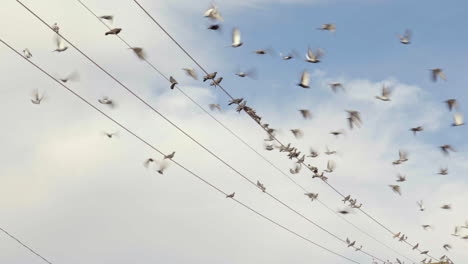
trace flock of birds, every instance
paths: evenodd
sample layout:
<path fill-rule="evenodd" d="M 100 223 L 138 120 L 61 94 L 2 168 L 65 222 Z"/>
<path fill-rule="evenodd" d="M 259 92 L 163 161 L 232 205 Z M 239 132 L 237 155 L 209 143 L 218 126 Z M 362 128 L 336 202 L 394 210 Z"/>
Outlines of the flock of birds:
<path fill-rule="evenodd" d="M 318 178 L 324 181 L 328 180 L 328 175 L 334 172 L 336 165 L 332 159 L 327 162 L 327 168 L 320 172 L 317 167 L 305 163 L 307 158 L 317 158 L 321 153 L 311 148 L 309 152 L 303 154 L 290 143 L 286 145 L 276 145 L 272 142 L 276 140 L 275 135 L 277 130 L 270 127 L 268 123 L 263 123 L 261 118 L 254 109 L 248 106 L 243 98 L 238 98 L 229 101 L 228 105 L 237 105 L 237 112 L 244 111 L 259 124 L 268 133 L 265 142 L 265 150 L 270 151 L 277 149 L 281 152 L 286 152 L 289 159 L 296 159 L 295 167 L 289 170 L 291 174 L 298 174 L 304 166 L 313 172 L 312 178 Z M 145 160 L 143 164 L 147 169 L 152 165 L 159 174 L 163 174 L 170 164 L 167 160 L 174 158 L 175 151 L 160 160 L 150 157 Z M 203 15 L 216 23 L 208 25 L 208 30 L 220 30 L 224 20 L 216 6 L 212 5 Z M 459 111 L 459 104 L 455 98 L 444 101 L 449 111 L 454 111 L 452 127 L 464 125 L 463 117 Z M 351 130 L 362 125 L 361 113 L 355 110 L 345 110 L 347 114 L 346 122 Z M 309 47 L 304 57 L 307 63 L 320 63 L 325 51 L 321 49 L 313 50 Z M 363 205 L 349 195 L 342 200 L 348 207 L 337 212 L 341 214 L 349 214 L 353 208 L 359 208 Z M 210 81 L 209 85 L 215 87 L 219 86 L 223 79 L 217 72 L 206 74 L 203 78 L 203 82 Z M 232 33 L 232 43 L 228 46 L 239 49 L 243 44 L 239 28 L 233 28 Z M 67 51 L 68 47 L 63 39 L 59 35 L 54 33 L 54 41 L 56 46 L 53 52 L 61 53 Z M 393 91 L 383 84 L 380 95 L 375 95 L 375 99 L 385 102 L 391 101 Z M 402 194 L 401 184 L 407 180 L 405 175 L 397 174 L 396 184 L 389 185 L 392 191 L 400 195 Z M 447 80 L 446 76 L 441 68 L 430 69 L 430 77 L 432 81 Z M 303 70 L 298 86 L 306 89 L 310 87 L 310 73 Z M 391 163 L 396 166 L 408 162 L 408 155 L 406 151 L 400 150 L 398 158 Z M 461 235 L 461 229 L 468 229 L 468 220 L 464 225 L 456 226 L 452 235 L 468 241 L 468 235 Z M 38 105 L 47 97 L 36 89 L 32 94 L 31 103 Z M 64 77 L 56 79 L 64 83 L 78 81 L 80 76 L 76 71 Z M 404 35 L 398 35 L 401 44 L 407 45 L 411 44 L 411 31 L 407 29 Z M 239 70 L 234 74 L 241 78 L 247 77 L 256 78 L 256 71 L 252 69 L 244 72 Z M 105 96 L 97 100 L 101 104 L 113 108 L 118 104 L 112 99 Z M 139 59 L 146 60 L 146 53 L 140 46 L 130 48 Z M 182 68 L 186 75 L 198 81 L 198 76 L 194 68 Z M 325 31 L 336 32 L 336 24 L 323 24 L 317 29 Z M 452 152 L 456 151 L 452 146 L 447 144 L 439 147 L 443 154 L 447 156 Z M 344 83 L 335 82 L 329 84 L 333 92 L 338 92 L 339 88 L 344 91 L 345 87 Z M 279 53 L 281 60 L 290 60 L 298 57 L 297 52 L 293 51 L 285 55 Z M 298 109 L 303 119 L 312 119 L 312 112 L 307 109 Z M 304 134 L 302 129 L 289 129 L 295 138 L 301 138 Z M 106 36 L 111 35 L 118 35 L 123 28 L 113 28 L 103 34 Z M 409 129 L 415 136 L 425 130 L 423 126 L 417 126 Z M 363 245 L 356 247 L 356 241 L 347 240 L 348 247 L 352 247 L 357 251 L 361 250 Z M 169 76 L 170 89 L 174 89 L 179 83 L 174 77 Z M 400 241 L 405 241 L 409 237 L 399 232 L 392 236 Z M 319 193 L 304 193 L 312 202 L 318 198 Z M 109 23 L 113 22 L 114 17 L 110 15 L 99 16 L 99 18 Z M 218 104 L 209 104 L 210 111 L 221 111 L 222 107 Z M 272 53 L 272 51 L 267 49 L 254 50 L 256 54 L 261 55 Z M 23 52 L 25 58 L 30 59 L 34 56 L 27 47 Z M 258 180 L 256 185 L 261 191 L 266 192 L 266 186 Z M 343 129 L 329 132 L 337 137 L 345 133 Z M 416 202 L 420 211 L 425 211 L 424 202 L 421 200 Z M 438 175 L 448 175 L 448 168 L 440 168 Z M 325 155 L 335 155 L 337 151 L 326 148 Z M 103 132 L 106 137 L 111 138 L 115 137 L 118 133 Z M 51 27 L 57 33 L 61 30 L 56 22 Z M 451 210 L 452 206 L 448 204 L 443 204 L 440 209 Z M 442 248 L 448 251 L 453 247 L 449 244 L 443 244 Z M 434 228 L 430 225 L 421 225 L 425 231 Z M 450 259 L 444 255 L 440 259 L 451 263 Z M 235 198 L 235 192 L 227 195 L 226 198 Z M 425 258 L 421 263 L 429 263 L 433 260 Z M 418 250 L 419 242 L 411 249 Z M 425 250 L 420 253 L 426 256 L 429 251 Z M 403 264 L 400 260 L 396 259 L 396 263 Z"/>

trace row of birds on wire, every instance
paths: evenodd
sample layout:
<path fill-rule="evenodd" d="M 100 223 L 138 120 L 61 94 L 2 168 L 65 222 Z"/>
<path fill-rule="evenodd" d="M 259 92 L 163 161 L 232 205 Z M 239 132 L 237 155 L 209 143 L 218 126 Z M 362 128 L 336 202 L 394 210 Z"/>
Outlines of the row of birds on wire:
<path fill-rule="evenodd" d="M 271 151 L 277 148 L 281 152 L 287 152 L 289 159 L 297 159 L 295 167 L 289 170 L 291 174 L 298 174 L 303 166 L 313 172 L 312 178 L 318 178 L 324 181 L 328 180 L 328 175 L 335 170 L 336 164 L 333 160 L 329 160 L 326 169 L 319 173 L 318 168 L 309 164 L 305 165 L 305 158 L 317 158 L 321 154 L 312 148 L 308 154 L 303 154 L 290 143 L 286 145 L 276 145 L 272 143 L 265 143 L 265 149 Z M 244 111 L 266 130 L 268 136 L 265 142 L 271 142 L 275 140 L 276 129 L 270 128 L 269 124 L 261 122 L 261 118 L 254 109 L 248 106 L 243 98 L 231 99 L 228 105 L 237 105 L 237 112 Z M 169 164 L 166 160 L 174 158 L 175 151 L 162 159 L 148 158 L 144 161 L 144 166 L 148 168 L 152 165 L 156 166 L 156 171 L 163 175 Z M 346 110 L 348 115 L 347 122 L 350 129 L 361 126 L 362 122 L 360 112 L 353 110 Z M 310 63 L 319 63 L 324 54 L 322 49 L 313 50 L 309 48 L 306 55 L 306 61 Z M 348 208 L 337 211 L 342 214 L 349 214 L 351 209 L 358 209 L 363 205 L 349 195 L 342 201 L 348 204 Z M 203 78 L 203 82 L 209 81 L 210 86 L 218 87 L 223 79 L 217 72 L 206 74 Z M 68 48 L 65 42 L 59 35 L 55 33 L 54 40 L 56 47 L 53 51 L 60 53 L 65 52 Z M 211 6 L 204 15 L 212 20 L 221 22 L 224 20 L 215 6 Z M 392 90 L 384 85 L 380 94 L 375 96 L 376 99 L 385 102 L 391 101 Z M 240 30 L 235 28 L 232 33 L 232 47 L 237 48 L 242 46 Z M 305 88 L 310 88 L 310 74 L 305 70 L 301 76 L 298 86 Z M 439 68 L 431 69 L 431 78 L 434 82 L 439 79 L 446 80 L 443 70 Z M 35 104 L 40 104 L 46 98 L 46 94 L 35 90 L 31 102 Z M 73 72 L 62 78 L 57 78 L 60 82 L 78 81 L 80 76 L 77 72 Z M 118 104 L 112 99 L 106 96 L 98 99 L 99 103 L 113 108 Z M 408 153 L 400 150 L 398 159 L 393 161 L 393 165 L 400 165 L 408 160 Z M 131 49 L 139 59 L 146 60 L 146 52 L 140 47 L 132 47 Z M 411 43 L 411 33 L 408 29 L 403 36 L 398 35 L 401 43 L 406 45 Z M 450 99 L 445 101 L 450 111 L 459 109 L 459 105 L 456 99 Z M 455 112 L 453 126 L 463 126 L 463 117 L 460 112 Z M 198 76 L 194 68 L 183 68 L 184 72 L 193 79 L 198 80 Z M 256 77 L 255 70 L 243 72 L 239 71 L 235 73 L 239 77 Z M 331 89 L 335 92 L 346 89 L 343 83 L 330 83 Z M 313 116 L 309 109 L 299 109 L 300 115 L 305 119 L 309 119 Z M 318 29 L 328 31 L 335 32 L 337 27 L 333 24 L 324 24 Z M 287 55 L 279 54 L 283 60 L 290 60 L 297 57 L 297 53 L 293 51 Z M 290 129 L 291 133 L 298 139 L 304 135 L 302 129 Z M 114 28 L 104 33 L 104 35 L 117 35 L 123 30 L 119 28 Z M 460 228 L 468 228 L 465 226 L 456 226 L 453 236 L 459 236 L 463 239 L 468 239 L 468 236 L 460 236 Z M 443 153 L 447 155 L 451 151 L 456 151 L 449 145 L 440 146 Z M 399 184 L 389 185 L 393 191 L 401 195 L 401 188 Z M 423 126 L 419 126 L 409 129 L 415 135 L 424 130 Z M 170 75 L 170 90 L 179 84 L 174 77 Z M 31 59 L 33 56 L 30 50 L 26 48 L 22 51 L 27 59 Z M 221 104 L 209 104 L 209 109 L 221 111 Z M 305 195 L 313 201 L 318 198 L 318 193 L 306 193 Z M 266 186 L 258 180 L 256 185 L 261 191 L 266 192 Z M 337 137 L 343 134 L 345 130 L 336 130 L 329 133 Z M 99 18 L 112 23 L 114 16 L 106 15 Z M 272 52 L 271 50 L 256 50 L 255 54 L 264 55 Z M 208 27 L 209 30 L 217 30 L 221 28 L 221 24 L 213 24 Z M 323 154 L 328 155 L 336 154 L 337 150 L 331 150 L 327 147 Z M 117 132 L 103 132 L 109 139 L 117 135 Z M 400 241 L 405 241 L 408 236 L 398 233 L 396 234 Z M 401 183 L 406 181 L 406 176 L 398 175 L 397 182 Z M 59 33 L 60 27 L 56 23 L 51 26 L 55 32 Z M 441 168 L 439 174 L 448 175 L 448 168 Z M 418 205 L 421 211 L 424 211 L 422 201 L 418 201 Z M 448 203 L 441 207 L 447 210 L 452 209 Z M 444 244 L 443 248 L 447 250 L 451 249 L 450 245 Z M 227 196 L 227 198 L 234 198 L 235 191 Z M 430 229 L 431 225 L 424 225 L 423 229 Z M 422 254 L 427 254 L 427 251 L 421 251 Z M 419 244 L 412 248 L 417 249 Z M 448 259 L 445 255 L 443 259 Z M 427 263 L 425 259 L 422 263 Z"/>

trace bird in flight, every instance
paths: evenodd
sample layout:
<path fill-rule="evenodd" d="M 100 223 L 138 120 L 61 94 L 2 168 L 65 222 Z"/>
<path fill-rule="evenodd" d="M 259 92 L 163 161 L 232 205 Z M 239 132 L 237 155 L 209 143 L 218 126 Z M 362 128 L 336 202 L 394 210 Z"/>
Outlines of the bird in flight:
<path fill-rule="evenodd" d="M 169 80 L 171 84 L 170 87 L 170 89 L 174 89 L 174 88 L 178 83 L 171 75 L 169 79 Z"/>
<path fill-rule="evenodd" d="M 44 94 L 40 95 L 38 89 L 35 89 L 32 94 L 33 98 L 31 100 L 32 103 L 35 104 L 39 104 L 44 100 L 45 96 Z"/>
<path fill-rule="evenodd" d="M 235 48 L 242 46 L 244 44 L 241 41 L 241 34 L 239 29 L 238 28 L 234 28 L 232 32 L 232 42 L 231 46 Z"/>
<path fill-rule="evenodd" d="M 433 82 L 436 82 L 438 79 L 439 78 L 445 81 L 446 80 L 447 80 L 445 75 L 442 69 L 440 68 L 433 68 L 435 69 L 430 69 L 431 73 L 431 78 Z"/>
<path fill-rule="evenodd" d="M 379 96 L 375 96 L 376 99 L 383 101 L 388 101 L 392 100 L 390 98 L 391 94 L 391 90 L 384 85 L 382 87 L 381 95 Z"/>
<path fill-rule="evenodd" d="M 197 75 L 194 69 L 192 68 L 183 68 L 183 69 L 187 75 L 191 77 L 195 80 L 199 80 L 198 79 Z"/>
<path fill-rule="evenodd" d="M 109 21 L 111 23 L 113 22 L 114 16 L 112 15 L 105 15 L 98 17 L 103 20 Z"/>
<path fill-rule="evenodd" d="M 317 49 L 315 54 L 309 46 L 306 56 L 306 62 L 313 63 L 318 63 L 321 61 L 320 58 L 323 57 L 324 53 L 325 52 L 321 49 Z"/>
<path fill-rule="evenodd" d="M 404 35 L 400 35 L 400 34 L 397 35 L 400 40 L 400 43 L 405 44 L 410 44 L 411 42 L 411 37 L 412 33 L 411 30 L 408 29 L 406 30 Z"/>
<path fill-rule="evenodd" d="M 54 38 L 55 43 L 56 45 L 56 49 L 52 51 L 60 53 L 66 51 L 68 48 L 68 46 L 65 46 L 65 44 L 63 40 L 59 35 L 55 35 Z"/>
<path fill-rule="evenodd" d="M 299 84 L 297 85 L 303 88 L 310 88 L 309 84 L 310 82 L 310 74 L 306 71 L 304 71 L 301 76 L 301 79 Z"/>
<path fill-rule="evenodd" d="M 336 25 L 334 24 L 324 24 L 322 25 L 318 28 L 316 29 L 320 30 L 334 32 L 336 31 Z"/>

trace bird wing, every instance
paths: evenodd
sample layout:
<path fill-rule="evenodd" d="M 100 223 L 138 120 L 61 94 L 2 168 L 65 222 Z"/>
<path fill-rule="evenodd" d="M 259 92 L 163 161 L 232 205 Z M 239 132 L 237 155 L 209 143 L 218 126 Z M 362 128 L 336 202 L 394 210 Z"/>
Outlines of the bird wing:
<path fill-rule="evenodd" d="M 238 28 L 234 28 L 232 34 L 232 44 L 236 45 L 240 44 L 241 40 L 240 30 Z"/>
<path fill-rule="evenodd" d="M 463 117 L 461 113 L 455 113 L 454 116 L 454 123 L 457 124 L 462 124 L 463 122 Z"/>
<path fill-rule="evenodd" d="M 307 52 L 306 57 L 308 60 L 312 60 L 316 58 L 311 48 L 309 47 Z"/>
<path fill-rule="evenodd" d="M 301 84 L 306 85 L 304 86 L 308 86 L 310 81 L 310 74 L 306 71 L 305 70 L 302 74 L 301 79 Z"/>

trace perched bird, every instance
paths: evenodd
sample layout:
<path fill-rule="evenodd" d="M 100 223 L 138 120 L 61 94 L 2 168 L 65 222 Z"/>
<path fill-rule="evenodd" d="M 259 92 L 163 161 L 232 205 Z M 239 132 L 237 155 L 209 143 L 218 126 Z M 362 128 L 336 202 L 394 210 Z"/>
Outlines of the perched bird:
<path fill-rule="evenodd" d="M 391 90 L 384 85 L 382 87 L 382 91 L 380 96 L 375 96 L 376 99 L 378 99 L 382 101 L 390 101 Z"/>
<path fill-rule="evenodd" d="M 461 113 L 457 112 L 458 113 L 455 113 L 453 117 L 454 119 L 454 124 L 453 122 L 452 126 L 460 126 L 464 125 L 463 116 Z"/>
<path fill-rule="evenodd" d="M 228 105 L 237 104 L 239 104 L 245 99 L 241 98 L 235 98 L 237 99 L 233 99 L 229 101 Z"/>
<path fill-rule="evenodd" d="M 298 129 L 291 129 L 290 131 L 292 132 L 295 138 L 300 138 L 304 135 L 303 134 L 302 130 Z"/>
<path fill-rule="evenodd" d="M 209 18 L 213 20 L 223 21 L 224 20 L 220 13 L 215 5 L 211 4 L 211 7 L 207 10 L 205 11 L 204 16 Z"/>
<path fill-rule="evenodd" d="M 311 114 L 309 110 L 305 109 L 300 109 L 299 111 L 304 119 L 309 119 L 311 118 Z"/>
<path fill-rule="evenodd" d="M 45 97 L 44 94 L 40 95 L 38 89 L 35 89 L 32 94 L 33 98 L 31 100 L 32 103 L 35 104 L 39 104 L 43 101 Z"/>
<path fill-rule="evenodd" d="M 311 48 L 308 48 L 308 50 L 306 56 L 306 62 L 313 63 L 318 63 L 320 62 L 320 58 L 324 55 L 324 53 L 322 49 L 317 49 L 315 53 L 315 55 Z"/>
<path fill-rule="evenodd" d="M 262 191 L 263 192 L 267 191 L 266 190 L 266 187 L 260 182 L 257 180 L 257 187 L 259 187 Z"/>
<path fill-rule="evenodd" d="M 157 172 L 162 175 L 163 175 L 165 168 L 166 170 L 169 165 L 169 163 L 164 160 L 160 161 L 162 162 L 157 162 L 159 166 L 157 170 Z"/>
<path fill-rule="evenodd" d="M 343 90 L 344 92 L 344 85 L 343 87 L 342 83 L 336 82 L 332 83 L 329 84 L 329 85 L 332 90 L 332 91 L 336 93 L 338 90 L 339 89 Z"/>
<path fill-rule="evenodd" d="M 395 181 L 399 182 L 403 182 L 406 181 L 406 176 L 399 174 L 397 176 L 397 180 Z"/>
<path fill-rule="evenodd" d="M 114 16 L 112 15 L 104 15 L 99 17 L 100 19 L 109 21 L 111 23 L 113 22 Z"/>
<path fill-rule="evenodd" d="M 112 108 L 116 107 L 115 106 L 115 102 L 107 97 L 105 96 L 100 99 L 98 99 L 98 102 L 102 104 L 108 105 Z"/>
<path fill-rule="evenodd" d="M 431 73 L 431 78 L 433 82 L 436 82 L 438 78 L 438 77 L 444 80 L 446 80 L 446 77 L 441 68 L 433 68 L 435 69 L 430 69 Z"/>
<path fill-rule="evenodd" d="M 417 204 L 419 208 L 420 211 L 424 211 L 425 209 L 423 205 L 423 201 L 421 200 L 417 202 Z"/>
<path fill-rule="evenodd" d="M 442 175 L 447 175 L 448 173 L 448 168 L 440 168 L 439 173 L 437 174 Z"/>
<path fill-rule="evenodd" d="M 450 145 L 447 144 L 443 145 L 439 147 L 443 153 L 445 155 L 449 155 L 449 151 L 455 152 L 456 150 Z"/>
<path fill-rule="evenodd" d="M 183 68 L 183 69 L 187 75 L 191 77 L 195 80 L 199 80 L 198 79 L 197 75 L 194 69 L 192 68 Z"/>
<path fill-rule="evenodd" d="M 323 31 L 327 30 L 326 31 L 334 32 L 336 31 L 336 27 L 335 24 L 324 24 L 322 25 L 318 28 L 316 29 L 321 30 L 325 30 Z"/>
<path fill-rule="evenodd" d="M 426 250 L 427 251 L 423 251 L 419 253 L 421 254 L 425 254 L 426 255 L 430 252 Z"/>
<path fill-rule="evenodd" d="M 203 82 L 205 82 L 205 81 L 210 79 L 212 80 L 216 77 L 217 73 L 218 72 L 214 72 L 209 74 L 208 74 L 204 76 Z"/>
<path fill-rule="evenodd" d="M 24 56 L 26 59 L 30 59 L 32 57 L 32 53 L 28 50 L 30 49 L 25 48 L 23 51 Z"/>
<path fill-rule="evenodd" d="M 170 89 L 174 89 L 174 88 L 178 83 L 171 75 L 169 79 L 169 80 L 171 84 L 170 87 Z"/>
<path fill-rule="evenodd" d="M 306 71 L 304 71 L 301 76 L 301 79 L 299 84 L 297 85 L 303 88 L 310 88 L 309 84 L 310 82 L 310 74 Z"/>
<path fill-rule="evenodd" d="M 446 251 L 448 251 L 452 248 L 451 245 L 447 244 L 444 244 L 443 247 Z"/>
<path fill-rule="evenodd" d="M 209 104 L 209 106 L 210 110 L 214 111 L 215 110 L 221 111 L 221 106 L 218 104 Z"/>
<path fill-rule="evenodd" d="M 414 250 L 418 248 L 419 247 L 419 243 L 416 244 L 416 245 L 412 247 L 412 250 Z"/>
<path fill-rule="evenodd" d="M 417 132 L 420 132 L 424 130 L 425 129 L 421 126 L 419 126 L 417 127 L 411 128 L 410 131 L 412 131 L 415 136 Z"/>
<path fill-rule="evenodd" d="M 114 28 L 110 30 L 105 33 L 106 37 L 108 35 L 118 35 L 121 31 L 123 29 L 119 28 Z"/>
<path fill-rule="evenodd" d="M 174 150 L 171 154 L 165 155 L 163 159 L 171 159 L 175 156 L 175 152 Z"/>
<path fill-rule="evenodd" d="M 323 171 L 330 173 L 332 173 L 336 167 L 336 165 L 334 161 L 333 160 L 329 160 L 327 163 L 327 169 Z"/>
<path fill-rule="evenodd" d="M 52 26 L 52 30 L 57 33 L 59 33 L 59 27 L 57 23 L 55 22 Z"/>
<path fill-rule="evenodd" d="M 234 198 L 235 194 L 235 192 L 232 193 L 227 195 L 226 194 L 226 198 Z"/>
<path fill-rule="evenodd" d="M 57 48 L 52 52 L 63 52 L 67 50 L 68 48 L 68 46 L 65 46 L 65 44 L 63 40 L 60 36 L 56 35 L 55 34 L 54 39 Z"/>
<path fill-rule="evenodd" d="M 403 36 L 398 34 L 399 35 L 397 35 L 400 40 L 400 43 L 405 44 L 409 44 L 412 42 L 410 41 L 412 33 L 411 32 L 408 28 L 405 32 L 405 34 Z"/>
<path fill-rule="evenodd" d="M 310 201 L 313 201 L 318 198 L 318 195 L 320 194 L 316 193 L 306 193 L 304 194 L 312 200 Z"/>
<path fill-rule="evenodd" d="M 389 186 L 392 190 L 394 192 L 399 194 L 400 196 L 401 194 L 401 187 L 398 185 L 389 185 Z"/>
<path fill-rule="evenodd" d="M 452 209 L 451 205 L 449 204 L 445 204 L 441 206 L 441 209 L 450 210 Z"/>
<path fill-rule="evenodd" d="M 450 111 L 451 111 L 455 108 L 456 109 L 458 109 L 458 103 L 456 99 L 449 99 L 445 101 L 444 102 L 446 103 L 449 110 Z"/>
<path fill-rule="evenodd" d="M 400 237 L 401 233 L 402 232 L 399 232 L 395 234 L 394 233 L 393 238 L 396 238 Z"/>
<path fill-rule="evenodd" d="M 75 71 L 71 73 L 65 77 L 64 78 L 60 78 L 59 80 L 64 83 L 67 83 L 69 81 L 79 81 L 79 76 L 78 72 Z"/>
<path fill-rule="evenodd" d="M 234 28 L 232 32 L 232 42 L 231 46 L 235 48 L 238 47 L 242 46 L 244 44 L 241 41 L 241 34 L 239 30 L 240 29 Z"/>
<path fill-rule="evenodd" d="M 214 31 L 219 30 L 221 29 L 221 25 L 219 24 L 212 24 L 211 26 L 210 24 L 207 28 L 207 29 L 212 30 Z"/>
<path fill-rule="evenodd" d="M 143 49 L 144 48 L 138 47 L 133 47 L 128 49 L 131 49 L 140 60 L 145 60 L 146 58 L 146 54 Z"/>

